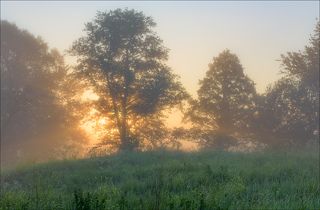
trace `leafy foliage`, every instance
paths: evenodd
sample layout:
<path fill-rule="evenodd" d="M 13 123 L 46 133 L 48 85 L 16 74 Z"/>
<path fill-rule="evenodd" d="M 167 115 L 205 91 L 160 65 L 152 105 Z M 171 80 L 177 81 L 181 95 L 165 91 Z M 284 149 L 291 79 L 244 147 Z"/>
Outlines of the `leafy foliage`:
<path fill-rule="evenodd" d="M 163 115 L 163 111 L 181 102 L 187 95 L 178 80 L 177 76 L 172 73 L 169 67 L 164 64 L 168 56 L 168 50 L 162 46 L 162 41 L 155 33 L 152 29 L 155 25 L 151 17 L 146 17 L 142 12 L 138 12 L 134 10 L 124 10 L 119 9 L 109 12 L 99 12 L 94 21 L 87 24 L 85 28 L 86 36 L 81 38 L 72 45 L 71 54 L 78 56 L 79 65 L 76 71 L 92 82 L 100 96 L 99 107 L 103 114 L 111 119 L 114 127 L 117 131 L 117 136 L 112 137 L 119 139 L 119 145 L 122 150 L 132 150 L 138 147 L 143 140 L 143 135 L 147 135 L 148 131 L 142 134 L 139 128 L 142 128 L 149 123 L 155 122 L 161 125 L 158 128 L 164 127 L 160 120 Z"/>
<path fill-rule="evenodd" d="M 207 146 L 211 145 L 214 147 L 215 140 L 217 144 L 216 146 L 221 148 L 224 141 L 226 147 L 227 147 L 236 143 L 235 139 L 231 136 L 243 131 L 247 129 L 249 125 L 249 120 L 253 114 L 255 107 L 255 99 L 256 93 L 254 84 L 245 74 L 237 56 L 226 50 L 214 59 L 213 63 L 209 64 L 209 68 L 204 79 L 200 81 L 200 87 L 198 91 L 198 99 L 191 102 L 191 107 L 186 116 L 194 123 L 194 133 L 196 134 L 196 138 L 200 139 L 200 143 Z"/>
<path fill-rule="evenodd" d="M 283 74 L 286 75 L 268 89 L 264 96 L 261 97 L 259 108 L 259 116 L 254 122 L 254 129 L 259 133 L 258 138 L 264 141 L 271 146 L 294 146 L 298 147 L 305 146 L 311 141 L 318 141 L 319 137 L 319 61 L 320 27 L 319 21 L 315 30 L 315 34 L 311 37 L 309 46 L 306 46 L 304 52 L 290 52 L 282 56 Z M 265 139 L 266 136 L 270 138 Z"/>
<path fill-rule="evenodd" d="M 63 82 L 67 73 L 67 69 L 63 61 L 63 57 L 55 50 L 49 51 L 47 46 L 40 38 L 36 38 L 28 32 L 17 28 L 16 26 L 6 21 L 1 21 L 1 144 L 2 164 L 19 159 L 27 160 L 31 158 L 38 160 L 48 158 L 48 154 L 55 156 L 60 147 L 72 143 L 72 139 L 81 137 L 80 132 L 74 128 L 73 120 L 66 109 L 61 104 L 58 96 L 63 88 Z"/>

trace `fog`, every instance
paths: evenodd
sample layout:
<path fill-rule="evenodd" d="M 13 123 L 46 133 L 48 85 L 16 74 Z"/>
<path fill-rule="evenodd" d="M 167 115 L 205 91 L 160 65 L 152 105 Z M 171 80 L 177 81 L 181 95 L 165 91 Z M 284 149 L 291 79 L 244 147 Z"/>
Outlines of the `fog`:
<path fill-rule="evenodd" d="M 1 167 L 60 159 L 79 158 L 108 155 L 124 151 L 145 151 L 163 149 L 173 151 L 200 151 L 205 149 L 248 152 L 287 149 L 313 149 L 318 147 L 319 139 L 319 22 L 315 23 L 314 32 L 310 31 L 310 40 L 301 51 L 289 52 L 273 56 L 279 58 L 281 78 L 273 83 L 262 93 L 257 92 L 255 82 L 247 75 L 237 54 L 226 48 L 218 54 L 212 55 L 213 59 L 207 61 L 208 66 L 205 76 L 199 81 L 199 88 L 196 95 L 188 93 L 179 76 L 167 63 L 169 49 L 164 46 L 163 41 L 156 33 L 156 23 L 152 18 L 139 11 L 127 9 L 117 10 L 97 12 L 96 18 L 84 26 L 84 36 L 70 44 L 67 54 L 63 54 L 57 50 L 49 48 L 45 41 L 46 37 L 37 37 L 14 23 L 5 20 L 1 20 Z M 72 57 L 76 61 L 74 65 L 66 65 L 65 56 Z"/>

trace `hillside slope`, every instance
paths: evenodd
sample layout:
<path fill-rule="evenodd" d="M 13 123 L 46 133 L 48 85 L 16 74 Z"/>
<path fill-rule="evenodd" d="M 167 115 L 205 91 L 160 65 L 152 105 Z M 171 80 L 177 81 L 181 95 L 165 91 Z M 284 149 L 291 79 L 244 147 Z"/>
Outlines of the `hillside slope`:
<path fill-rule="evenodd" d="M 88 210 L 93 209 L 131 209 L 228 209 L 320 209 L 319 164 L 319 155 L 302 153 L 253 153 L 249 154 L 217 152 L 185 153 L 160 151 L 153 152 L 122 154 L 107 157 L 53 162 L 16 170 L 2 174 L 0 209 L 39 209 L 43 210 L 76 209 Z"/>

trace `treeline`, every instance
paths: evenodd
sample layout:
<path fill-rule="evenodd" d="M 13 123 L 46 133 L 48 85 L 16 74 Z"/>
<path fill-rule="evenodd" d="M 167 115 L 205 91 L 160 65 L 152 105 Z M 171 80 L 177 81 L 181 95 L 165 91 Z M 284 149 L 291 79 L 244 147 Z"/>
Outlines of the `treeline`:
<path fill-rule="evenodd" d="M 85 36 L 75 41 L 69 50 L 69 54 L 77 57 L 77 66 L 65 65 L 63 56 L 56 50 L 50 50 L 44 41 L 6 21 L 1 21 L 1 157 L 6 162 L 29 158 L 41 159 L 53 157 L 78 156 L 88 142 L 88 136 L 79 125 L 84 118 L 88 117 L 88 109 L 95 110 L 95 115 L 105 119 L 104 132 L 94 150 L 104 154 L 120 150 L 126 151 L 154 149 L 159 147 L 176 148 L 181 144 L 179 140 L 184 139 L 196 142 L 203 148 L 229 149 L 248 143 L 272 148 L 305 147 L 309 144 L 316 145 L 319 141 L 319 43 L 320 23 L 316 24 L 315 32 L 304 50 L 281 55 L 282 78 L 268 87 L 265 93 L 258 95 L 253 81 L 244 73 L 243 68 L 237 56 L 227 49 L 214 58 L 205 76 L 199 83 L 197 98 L 192 98 L 186 91 L 177 77 L 166 63 L 168 56 L 168 49 L 163 46 L 162 41 L 153 29 L 156 25 L 152 18 L 138 11 L 117 9 L 113 11 L 99 12 L 94 20 L 85 25 Z M 184 121 L 192 126 L 169 129 L 164 122 L 170 110 L 177 107 L 184 113 Z M 82 96 L 85 91 L 91 89 L 98 97 L 94 100 L 83 100 Z"/>

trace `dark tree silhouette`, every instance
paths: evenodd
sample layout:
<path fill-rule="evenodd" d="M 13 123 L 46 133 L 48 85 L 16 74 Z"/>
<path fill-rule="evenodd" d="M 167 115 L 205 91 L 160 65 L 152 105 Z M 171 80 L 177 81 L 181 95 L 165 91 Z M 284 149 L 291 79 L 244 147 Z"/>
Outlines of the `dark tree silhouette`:
<path fill-rule="evenodd" d="M 224 143 L 226 146 L 234 144 L 236 141 L 233 135 L 241 133 L 247 129 L 249 125 L 249 119 L 253 113 L 255 106 L 255 101 L 254 101 L 256 94 L 254 84 L 245 74 L 237 56 L 228 50 L 226 50 L 217 57 L 215 57 L 212 64 L 209 64 L 209 68 L 204 79 L 200 81 L 200 88 L 198 91 L 198 99 L 191 102 L 191 107 L 186 116 L 193 121 L 195 130 L 194 131 L 201 144 L 208 145 L 212 144 L 216 147 L 223 148 Z"/>
<path fill-rule="evenodd" d="M 168 56 L 168 50 L 162 46 L 162 41 L 155 33 L 152 29 L 156 24 L 151 17 L 147 17 L 141 12 L 126 9 L 124 10 L 118 9 L 110 12 L 98 12 L 95 20 L 87 24 L 85 28 L 86 35 L 75 42 L 70 51 L 72 55 L 78 56 L 78 62 L 77 73 L 83 74 L 85 79 L 90 80 L 95 87 L 100 96 L 100 109 L 103 114 L 111 119 L 117 131 L 117 137 L 112 137 L 120 140 L 119 145 L 121 150 L 132 150 L 138 147 L 143 141 L 143 133 L 147 134 L 140 129 L 148 130 L 150 124 L 158 124 L 158 128 L 164 125 L 160 119 L 165 110 L 181 102 L 187 95 L 177 78 L 165 64 Z"/>
<path fill-rule="evenodd" d="M 27 160 L 32 157 L 37 160 L 52 157 L 56 157 L 56 151 L 60 148 L 66 146 L 72 135 L 80 135 L 78 131 L 73 132 L 74 126 L 70 126 L 71 120 L 67 111 L 59 102 L 57 95 L 61 90 L 61 86 L 66 74 L 66 69 L 62 58 L 56 50 L 49 51 L 47 46 L 40 38 L 36 38 L 28 32 L 23 30 L 18 29 L 15 25 L 5 21 L 1 21 L 1 146 L 2 164 L 9 161 L 16 161 L 19 155 L 21 159 Z"/>
<path fill-rule="evenodd" d="M 319 93 L 319 61 L 320 57 L 319 53 L 320 47 L 319 49 L 320 41 L 320 22 L 318 22 L 315 27 L 314 34 L 311 36 L 309 45 L 305 46 L 305 50 L 302 52 L 289 52 L 285 55 L 281 55 L 283 68 L 282 73 L 287 77 L 293 80 L 299 81 L 300 85 L 307 89 L 306 91 L 310 91 L 314 93 Z"/>
<path fill-rule="evenodd" d="M 277 81 L 274 85 L 270 86 L 260 103 L 259 108 L 259 115 L 254 123 L 257 133 L 260 133 L 259 139 L 272 146 L 294 146 L 298 147 L 305 146 L 309 140 L 314 140 L 318 139 L 319 131 L 319 63 L 320 25 L 318 21 L 316 26 L 315 33 L 310 40 L 310 44 L 306 46 L 304 52 L 290 52 L 281 56 L 284 77 Z"/>
<path fill-rule="evenodd" d="M 283 73 L 291 80 L 296 82 L 294 94 L 290 96 L 293 106 L 296 111 L 291 113 L 294 115 L 299 116 L 301 125 L 300 131 L 304 134 L 305 140 L 318 138 L 319 132 L 319 74 L 320 54 L 319 56 L 320 48 L 320 22 L 317 22 L 315 30 L 313 35 L 311 36 L 309 45 L 305 47 L 304 52 L 290 52 L 286 55 L 282 55 L 282 64 L 284 68 Z"/>

